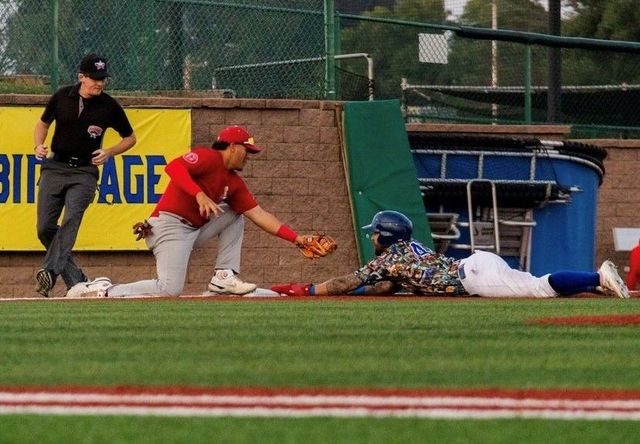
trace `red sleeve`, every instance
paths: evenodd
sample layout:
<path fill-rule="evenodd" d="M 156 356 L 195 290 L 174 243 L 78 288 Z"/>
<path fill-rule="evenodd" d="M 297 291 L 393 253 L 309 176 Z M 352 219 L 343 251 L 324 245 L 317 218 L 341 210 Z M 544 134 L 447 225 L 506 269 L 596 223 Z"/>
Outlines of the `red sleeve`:
<path fill-rule="evenodd" d="M 629 266 L 629 270 L 626 283 L 629 290 L 634 291 L 636 290 L 636 286 L 638 282 L 638 278 L 640 273 L 640 249 L 637 248 L 632 251 L 630 255 Z"/>
<path fill-rule="evenodd" d="M 192 178 L 186 166 L 179 159 L 175 159 L 166 166 L 165 170 L 175 185 L 184 191 L 193 196 L 202 191 Z"/>

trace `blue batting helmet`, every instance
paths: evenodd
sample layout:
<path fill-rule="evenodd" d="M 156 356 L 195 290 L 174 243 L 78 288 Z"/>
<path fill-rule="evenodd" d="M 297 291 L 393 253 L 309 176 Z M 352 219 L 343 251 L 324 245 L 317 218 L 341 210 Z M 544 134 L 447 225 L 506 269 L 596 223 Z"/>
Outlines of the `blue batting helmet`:
<path fill-rule="evenodd" d="M 375 214 L 370 224 L 362 227 L 362 229 L 368 230 L 374 233 L 379 233 L 378 241 L 381 245 L 386 247 L 402 240 L 407 241 L 411 239 L 413 226 L 411 220 L 403 214 L 399 212 L 391 210 L 384 210 Z"/>

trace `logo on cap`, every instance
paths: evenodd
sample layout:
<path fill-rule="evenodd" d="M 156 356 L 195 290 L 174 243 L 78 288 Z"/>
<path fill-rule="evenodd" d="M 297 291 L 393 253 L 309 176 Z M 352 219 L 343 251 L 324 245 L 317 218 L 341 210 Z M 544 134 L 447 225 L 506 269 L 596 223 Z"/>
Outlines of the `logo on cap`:
<path fill-rule="evenodd" d="M 104 58 L 94 53 L 91 53 L 84 57 L 80 63 L 79 72 L 91 78 L 99 80 L 103 79 L 109 76 L 107 64 L 107 60 Z"/>
<path fill-rule="evenodd" d="M 249 153 L 259 153 L 262 149 L 256 146 L 254 139 L 247 131 L 247 130 L 237 125 L 233 125 L 224 128 L 219 134 L 217 138 L 217 142 L 225 142 L 230 144 L 234 143 L 243 145 Z"/>

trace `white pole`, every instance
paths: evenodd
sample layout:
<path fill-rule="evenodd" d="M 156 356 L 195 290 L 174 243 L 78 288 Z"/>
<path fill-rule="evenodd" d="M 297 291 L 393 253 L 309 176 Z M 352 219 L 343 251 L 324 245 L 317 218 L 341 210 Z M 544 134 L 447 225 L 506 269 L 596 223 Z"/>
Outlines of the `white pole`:
<path fill-rule="evenodd" d="M 492 40 L 491 53 L 491 84 L 492 88 L 498 87 L 498 55 L 497 40 Z M 497 0 L 492 0 L 492 16 L 491 25 L 493 30 L 496 30 L 498 27 Z M 492 106 L 492 115 L 494 123 L 496 123 L 498 112 L 497 104 L 493 103 Z"/>

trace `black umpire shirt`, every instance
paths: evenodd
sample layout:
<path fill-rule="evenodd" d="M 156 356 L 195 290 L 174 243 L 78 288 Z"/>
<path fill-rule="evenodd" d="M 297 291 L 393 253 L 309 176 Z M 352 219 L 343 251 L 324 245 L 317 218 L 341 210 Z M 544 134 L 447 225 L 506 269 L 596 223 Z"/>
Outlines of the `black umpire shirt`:
<path fill-rule="evenodd" d="M 103 92 L 99 96 L 88 99 L 81 98 L 79 94 L 80 83 L 60 88 L 50 99 L 41 117 L 42 122 L 50 124 L 55 120 L 56 124 L 51 146 L 52 152 L 62 159 L 75 157 L 89 164 L 94 150 L 100 149 L 105 132 L 110 127 L 117 131 L 122 138 L 129 136 L 134 132 L 123 109 L 114 98 Z"/>

